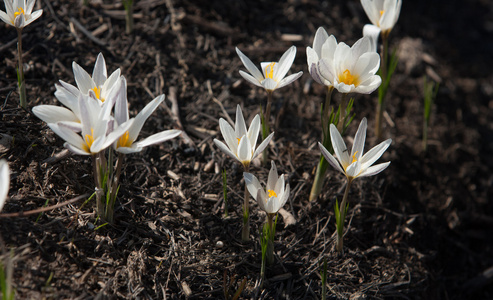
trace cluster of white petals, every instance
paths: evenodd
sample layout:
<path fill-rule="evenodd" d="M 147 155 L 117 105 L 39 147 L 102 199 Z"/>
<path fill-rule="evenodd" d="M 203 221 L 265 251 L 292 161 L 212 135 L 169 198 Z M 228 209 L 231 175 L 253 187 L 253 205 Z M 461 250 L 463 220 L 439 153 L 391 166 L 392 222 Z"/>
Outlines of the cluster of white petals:
<path fill-rule="evenodd" d="M 256 149 L 256 146 L 261 126 L 260 117 L 257 113 L 247 130 L 246 124 L 240 107 L 237 104 L 236 117 L 234 128 L 224 119 L 220 118 L 219 123 L 221 132 L 226 144 L 214 138 L 214 143 L 224 152 L 231 157 L 241 162 L 244 166 L 248 167 L 253 159 L 265 149 L 272 138 L 274 133 L 271 133 Z"/>
<path fill-rule="evenodd" d="M 9 25 L 14 26 L 19 29 L 21 29 L 28 25 L 35 20 L 39 18 L 42 14 L 42 10 L 38 10 L 33 13 L 33 9 L 35 4 L 35 0 L 4 0 L 6 12 L 0 10 L 0 19 Z"/>
<path fill-rule="evenodd" d="M 337 129 L 332 123 L 330 126 L 330 136 L 332 144 L 336 157 L 329 153 L 327 149 L 320 143 L 319 144 L 322 153 L 329 163 L 329 164 L 342 173 L 350 180 L 352 180 L 358 177 L 364 177 L 376 175 L 389 166 L 390 162 L 387 162 L 372 166 L 382 155 L 393 141 L 390 138 L 382 142 L 363 155 L 366 137 L 367 121 L 364 117 L 359 126 L 355 136 L 353 146 L 350 155 L 341 135 Z"/>
<path fill-rule="evenodd" d="M 336 44 L 333 37 L 327 39 L 321 48 L 321 53 L 316 74 L 322 78 L 320 81 L 331 83 L 335 89 L 342 93 L 356 93 L 369 94 L 378 88 L 381 83 L 381 78 L 376 73 L 380 66 L 380 56 L 373 50 L 370 39 L 366 37 L 361 38 L 351 47 L 342 42 Z"/>
<path fill-rule="evenodd" d="M 257 202 L 261 209 L 265 211 L 268 214 L 275 214 L 282 208 L 287 201 L 290 193 L 290 188 L 289 184 L 285 184 L 284 174 L 279 177 L 274 161 L 271 161 L 271 167 L 265 189 L 262 186 L 257 178 L 251 173 L 244 172 L 245 183 L 249 192 Z"/>
<path fill-rule="evenodd" d="M 262 73 L 252 61 L 237 48 L 236 51 L 242 62 L 250 74 L 240 70 L 240 74 L 244 79 L 257 86 L 262 87 L 269 92 L 273 92 L 275 90 L 290 84 L 302 76 L 303 72 L 301 71 L 292 75 L 286 76 L 294 61 L 296 54 L 296 47 L 292 46 L 284 53 L 278 62 L 260 62 Z"/>
<path fill-rule="evenodd" d="M 376 27 L 378 31 L 382 31 L 382 33 L 387 34 L 390 32 L 395 25 L 399 17 L 401 9 L 402 4 L 402 0 L 361 0 L 361 3 L 365 12 L 375 28 Z M 366 29 L 368 30 L 375 31 L 375 29 Z"/>
<path fill-rule="evenodd" d="M 113 145 L 116 151 L 123 153 L 129 153 L 140 152 L 144 147 L 162 142 L 178 136 L 182 131 L 176 130 L 168 130 L 152 135 L 141 141 L 135 142 L 146 120 L 164 100 L 164 95 L 158 96 L 152 101 L 134 118 L 129 118 L 126 79 L 120 75 L 119 68 L 108 78 L 105 62 L 103 55 L 99 54 L 91 76 L 74 62 L 73 67 L 77 87 L 62 81 L 56 87 L 55 97 L 67 108 L 51 105 L 41 105 L 33 108 L 33 113 L 42 120 L 46 122 L 50 128 L 66 142 L 64 146 L 72 152 L 82 155 L 94 155 Z"/>

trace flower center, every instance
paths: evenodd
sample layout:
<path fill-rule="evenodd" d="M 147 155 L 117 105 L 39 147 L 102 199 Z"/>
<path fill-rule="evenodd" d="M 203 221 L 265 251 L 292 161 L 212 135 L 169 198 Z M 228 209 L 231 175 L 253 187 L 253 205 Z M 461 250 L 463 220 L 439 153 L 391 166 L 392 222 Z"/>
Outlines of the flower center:
<path fill-rule="evenodd" d="M 347 85 L 352 85 L 353 83 L 356 87 L 358 79 L 357 76 L 352 75 L 348 69 L 346 69 L 343 73 L 339 75 L 338 79 L 340 80 L 338 81 Z"/>
<path fill-rule="evenodd" d="M 266 79 L 268 78 L 273 79 L 273 74 L 275 62 L 271 62 L 273 63 L 268 64 L 265 69 L 265 75 Z"/>
<path fill-rule="evenodd" d="M 267 190 L 268 196 L 269 198 L 273 197 L 277 197 L 277 195 L 274 190 Z"/>
<path fill-rule="evenodd" d="M 129 138 L 129 132 L 127 131 L 118 139 L 117 144 L 117 148 L 124 147 L 130 147 L 132 143 L 132 142 Z"/>
<path fill-rule="evenodd" d="M 90 149 L 94 141 L 94 136 L 93 138 L 94 130 L 95 129 L 91 128 L 91 134 L 86 134 L 84 138 L 86 144 L 84 145 L 83 146 L 83 150 L 85 150 L 87 152 L 91 152 Z"/>
<path fill-rule="evenodd" d="M 95 95 L 97 99 L 101 100 L 101 102 L 103 102 L 106 100 L 103 98 L 101 98 L 101 88 L 100 88 L 96 86 L 97 87 L 95 87 L 91 90 L 94 91 Z"/>

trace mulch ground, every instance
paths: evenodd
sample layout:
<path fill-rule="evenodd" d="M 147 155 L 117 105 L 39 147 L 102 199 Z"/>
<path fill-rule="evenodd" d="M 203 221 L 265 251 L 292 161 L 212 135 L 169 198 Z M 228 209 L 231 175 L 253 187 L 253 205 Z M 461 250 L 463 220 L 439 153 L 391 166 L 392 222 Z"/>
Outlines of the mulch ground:
<path fill-rule="evenodd" d="M 111 1 L 91 1 L 87 8 L 76 2 L 38 0 L 36 6 L 43 9 L 43 16 L 24 30 L 23 41 L 29 110 L 19 109 L 16 82 L 16 30 L 1 23 L 0 50 L 0 135 L 14 139 L 4 144 L 0 156 L 8 160 L 11 171 L 10 197 L 2 213 L 14 213 L 53 205 L 94 191 L 90 158 L 64 153 L 63 141 L 29 111 L 38 104 L 61 105 L 53 95 L 58 79 L 75 84 L 71 67 L 73 60 L 91 73 L 97 54 L 103 52 L 110 73 L 119 67 L 127 79 L 130 114 L 134 116 L 157 95 L 166 94 L 166 102 L 149 119 L 142 130 L 145 136 L 181 125 L 189 138 L 179 138 L 126 157 L 113 225 L 98 227 L 93 202 L 81 201 L 30 217 L 0 218 L 0 234 L 4 260 L 10 248 L 14 256 L 14 285 L 18 299 L 97 299 L 114 298 L 164 299 L 224 299 L 224 287 L 230 285 L 233 292 L 245 278 L 246 282 L 241 298 L 284 299 L 319 299 L 321 295 L 320 265 L 326 257 L 328 265 L 327 291 L 329 299 L 492 299 L 493 157 L 493 4 L 483 0 L 468 1 L 404 1 L 400 18 L 391 35 L 391 47 L 399 49 L 399 64 L 390 88 L 384 132 L 393 142 L 381 160 L 392 162 L 388 169 L 374 177 L 356 180 L 351 188 L 344 256 L 338 256 L 333 249 L 335 224 L 332 208 L 336 198 L 341 199 L 345 178 L 330 167 L 323 190 L 317 201 L 307 201 L 320 153 L 316 144 L 320 140 L 319 109 L 325 89 L 312 81 L 307 71 L 305 50 L 320 25 L 350 46 L 360 37 L 363 25 L 368 22 L 359 1 L 292 0 L 288 1 L 243 1 L 141 0 L 135 4 L 135 32 L 127 36 L 122 5 Z M 267 282 L 260 288 L 260 259 L 259 232 L 265 216 L 252 200 L 250 243 L 241 243 L 242 167 L 224 155 L 213 143 L 214 138 L 222 139 L 217 120 L 227 112 L 233 119 L 237 103 L 241 105 L 246 118 L 251 121 L 266 98 L 264 91 L 245 82 L 237 71 L 244 69 L 234 49 L 238 47 L 255 62 L 275 60 L 293 44 L 298 50 L 291 72 L 304 71 L 304 76 L 291 85 L 274 92 L 275 141 L 269 149 L 269 158 L 275 161 L 280 172 L 286 174 L 292 191 L 285 208 L 297 222 L 289 226 L 279 217 L 275 245 L 275 264 L 267 269 Z M 421 152 L 423 75 L 441 83 L 433 111 L 427 153 Z M 347 135 L 353 137 L 360 119 L 369 118 L 367 149 L 377 144 L 373 131 L 376 93 L 369 95 L 355 95 L 355 120 Z M 222 197 L 222 169 L 227 169 L 230 216 L 225 218 Z M 265 179 L 269 170 L 257 163 L 250 171 Z"/>

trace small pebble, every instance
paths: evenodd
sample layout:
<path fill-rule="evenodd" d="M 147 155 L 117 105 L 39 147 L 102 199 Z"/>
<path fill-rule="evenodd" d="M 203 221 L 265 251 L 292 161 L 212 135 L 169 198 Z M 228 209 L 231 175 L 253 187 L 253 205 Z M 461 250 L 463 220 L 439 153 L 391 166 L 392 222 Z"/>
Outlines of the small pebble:
<path fill-rule="evenodd" d="M 222 241 L 217 241 L 216 244 L 216 248 L 223 248 L 224 244 Z"/>

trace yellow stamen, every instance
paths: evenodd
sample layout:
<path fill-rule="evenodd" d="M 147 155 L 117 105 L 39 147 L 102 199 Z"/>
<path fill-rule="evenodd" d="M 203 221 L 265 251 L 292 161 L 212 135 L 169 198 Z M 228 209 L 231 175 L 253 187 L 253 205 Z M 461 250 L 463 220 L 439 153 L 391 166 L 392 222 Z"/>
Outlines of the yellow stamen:
<path fill-rule="evenodd" d="M 103 98 L 101 98 L 101 88 L 100 88 L 96 86 L 96 88 L 95 86 L 92 90 L 94 91 L 96 98 L 97 98 L 103 102 L 106 100 Z"/>
<path fill-rule="evenodd" d="M 385 10 L 380 10 L 380 17 L 384 14 Z"/>
<path fill-rule="evenodd" d="M 129 132 L 127 131 L 118 139 L 117 144 L 117 148 L 122 147 L 130 147 L 132 145 L 132 141 L 129 138 Z"/>
<path fill-rule="evenodd" d="M 15 18 L 20 15 L 23 14 L 25 14 L 24 9 L 21 7 L 20 7 L 17 9 L 19 10 L 14 13 L 14 18 Z"/>
<path fill-rule="evenodd" d="M 268 196 L 269 198 L 273 197 L 277 197 L 277 195 L 274 190 L 267 190 Z"/>
<path fill-rule="evenodd" d="M 352 85 L 353 83 L 356 87 L 358 84 L 358 77 L 351 74 L 349 70 L 347 69 L 341 74 L 340 74 L 338 78 L 339 82 L 344 83 L 347 85 Z"/>
<path fill-rule="evenodd" d="M 353 154 L 352 159 L 353 157 L 352 163 L 356 162 L 357 161 L 356 154 L 360 151 L 357 151 Z"/>
<path fill-rule="evenodd" d="M 273 63 L 268 64 L 265 69 L 265 73 L 266 79 L 268 78 L 273 79 L 273 74 L 275 62 L 271 62 Z"/>
<path fill-rule="evenodd" d="M 91 134 L 86 134 L 84 139 L 86 144 L 83 145 L 83 150 L 87 151 L 85 152 L 90 152 L 90 149 L 94 141 L 94 136 L 93 138 L 94 131 L 91 127 Z"/>
<path fill-rule="evenodd" d="M 237 138 L 238 144 L 238 146 L 241 140 L 241 138 Z"/>

